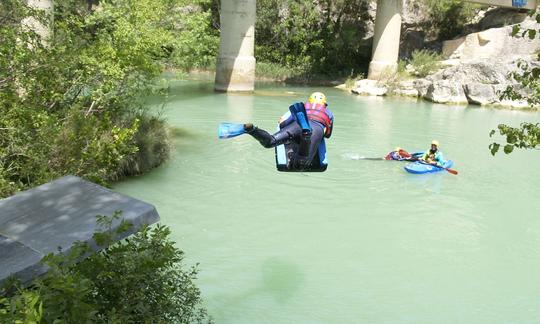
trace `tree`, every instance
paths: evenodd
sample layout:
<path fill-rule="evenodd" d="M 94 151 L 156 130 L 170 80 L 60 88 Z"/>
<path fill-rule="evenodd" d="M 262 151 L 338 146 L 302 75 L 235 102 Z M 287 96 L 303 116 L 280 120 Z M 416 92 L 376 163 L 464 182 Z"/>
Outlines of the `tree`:
<path fill-rule="evenodd" d="M 102 184 L 123 176 L 142 172 L 161 163 L 168 155 L 167 135 L 164 122 L 146 113 L 145 98 L 157 90 L 156 81 L 169 63 L 187 67 L 195 64 L 193 56 L 184 57 L 183 40 L 193 37 L 196 21 L 187 25 L 187 14 L 180 9 L 187 6 L 186 0 L 126 0 L 100 1 L 97 9 L 90 5 L 97 1 L 67 0 L 54 0 L 53 32 L 45 43 L 41 34 L 23 22 L 31 18 L 43 23 L 50 22 L 45 13 L 28 6 L 26 0 L 1 0 L 0 5 L 0 197 L 5 197 L 19 190 L 38 185 L 65 174 L 74 174 Z M 204 47 L 194 55 L 201 60 Z M 184 23 L 178 28 L 179 20 Z M 209 42 L 216 41 L 211 36 Z"/>
<path fill-rule="evenodd" d="M 512 73 L 511 76 L 521 84 L 522 89 L 518 90 L 510 86 L 504 91 L 502 98 L 517 100 L 526 100 L 531 105 L 536 105 L 540 104 L 540 67 L 531 65 L 523 61 L 518 63 L 519 72 Z M 518 127 L 514 127 L 503 124 L 498 125 L 499 134 L 506 137 L 506 143 L 503 150 L 506 154 L 510 154 L 515 148 L 526 149 L 536 149 L 540 148 L 540 123 L 529 123 L 525 122 Z M 512 32 L 512 36 L 517 37 L 527 37 L 532 40 L 536 39 L 540 34 L 540 30 L 530 29 L 522 29 L 519 25 L 515 25 Z M 499 151 L 501 144 L 494 142 L 488 146 L 493 156 Z M 540 12 L 534 12 L 530 15 L 535 17 L 537 23 L 540 23 Z M 490 131 L 490 137 L 496 134 L 496 130 Z M 537 60 L 540 61 L 540 50 L 537 54 Z"/>
<path fill-rule="evenodd" d="M 369 1 L 365 0 L 340 1 L 320 0 L 315 1 L 307 0 L 288 0 L 284 1 L 270 0 L 258 0 L 257 4 L 256 39 L 255 55 L 258 62 L 275 63 L 308 74 L 322 74 L 326 75 L 349 74 L 352 68 L 356 71 L 366 69 L 370 53 L 364 39 L 367 33 L 367 24 L 370 20 L 369 13 Z"/>

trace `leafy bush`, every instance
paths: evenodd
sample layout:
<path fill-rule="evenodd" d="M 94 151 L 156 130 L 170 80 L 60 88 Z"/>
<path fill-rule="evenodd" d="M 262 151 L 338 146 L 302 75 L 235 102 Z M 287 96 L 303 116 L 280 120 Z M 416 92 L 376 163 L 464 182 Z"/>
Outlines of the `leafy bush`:
<path fill-rule="evenodd" d="M 348 89 L 352 89 L 355 85 L 358 80 L 360 80 L 365 79 L 365 75 L 361 73 L 355 76 L 351 75 L 345 80 L 345 87 Z"/>
<path fill-rule="evenodd" d="M 512 86 L 510 86 L 502 93 L 502 99 L 521 100 L 527 100 L 532 106 L 540 104 L 540 66 L 530 64 L 522 60 L 517 63 L 518 70 L 510 74 L 510 77 L 514 79 L 520 83 L 522 91 L 519 91 Z M 533 29 L 523 29 L 518 25 L 513 25 L 512 36 L 518 38 L 528 38 L 530 41 L 540 37 L 540 31 Z M 534 12 L 530 15 L 535 16 L 536 21 L 540 23 L 540 12 Z M 540 61 L 540 49 L 536 54 L 537 61 Z M 527 92 L 527 96 L 523 96 L 523 92 Z"/>
<path fill-rule="evenodd" d="M 170 232 L 166 226 L 158 225 L 152 228 L 144 226 L 140 232 L 125 240 L 117 243 L 79 262 L 90 251 L 87 245 L 77 245 L 68 254 L 48 255 L 42 261 L 50 267 L 49 272 L 41 278 L 37 279 L 25 288 L 15 283 L 11 283 L 1 291 L 4 297 L 0 297 L 0 322 L 51 323 L 191 323 L 211 322 L 204 308 L 200 307 L 200 291 L 194 284 L 197 272 L 197 268 L 183 269 L 182 263 L 184 255 L 169 238 Z M 114 236 L 126 229 L 130 225 L 125 223 L 116 231 L 109 231 L 95 236 L 97 242 L 108 245 Z M 102 218 L 105 224 L 111 218 Z"/>
<path fill-rule="evenodd" d="M 412 74 L 419 77 L 424 77 L 434 72 L 440 68 L 440 62 L 442 59 L 441 55 L 427 50 L 415 50 L 412 54 L 411 58 L 410 63 L 413 69 Z"/>
<path fill-rule="evenodd" d="M 21 0 L 5 0 L 0 3 L 0 103 L 0 196 L 7 196 L 18 190 L 34 186 L 65 174 L 75 174 L 103 184 L 124 174 L 133 174 L 154 166 L 167 156 L 166 134 L 163 123 L 154 121 L 144 113 L 144 98 L 157 90 L 153 85 L 167 63 L 171 62 L 171 44 L 176 44 L 174 20 L 181 14 L 171 15 L 180 4 L 180 0 L 122 0 L 101 2 L 99 10 L 92 11 L 78 0 L 55 1 L 53 35 L 44 42 L 36 32 L 19 23 L 30 16 L 47 23 L 43 13 L 31 9 Z M 152 138 L 162 142 L 152 144 L 143 137 L 148 133 L 157 135 Z M 127 170 L 130 165 L 134 170 Z"/>
<path fill-rule="evenodd" d="M 514 148 L 531 149 L 535 148 L 540 145 L 540 124 L 526 123 L 522 123 L 519 128 L 512 127 L 504 124 L 499 124 L 498 128 L 500 135 L 505 136 L 507 144 L 503 148 L 505 154 L 510 154 L 514 149 Z M 496 154 L 500 148 L 501 145 L 497 143 L 492 143 L 489 147 L 492 155 Z M 490 138 L 496 133 L 495 129 L 490 132 Z"/>
<path fill-rule="evenodd" d="M 523 123 L 518 127 L 513 127 L 503 124 L 498 124 L 498 130 L 501 135 L 506 137 L 506 143 L 503 148 L 505 154 L 510 154 L 515 148 L 526 149 L 537 149 L 540 145 L 540 124 L 536 123 Z M 540 104 L 540 67 L 531 67 L 528 63 L 521 62 L 517 65 L 522 71 L 512 73 L 511 76 L 521 84 L 522 88 L 529 91 L 529 95 L 525 97 L 513 87 L 509 86 L 502 95 L 501 99 L 523 100 L 524 99 L 532 106 Z M 532 40 L 540 36 L 535 29 L 523 29 L 517 24 L 513 29 L 512 35 L 515 37 L 527 37 Z M 501 144 L 494 142 L 488 146 L 493 156 L 499 151 Z M 534 10 L 530 15 L 535 17 L 536 21 L 540 24 L 540 12 Z M 490 133 L 490 138 L 497 132 L 493 129 Z M 540 62 L 540 53 L 537 53 L 537 58 Z"/>
<path fill-rule="evenodd" d="M 181 0 L 175 10 L 176 14 L 169 18 L 175 20 L 175 37 L 171 44 L 173 52 L 172 66 L 184 70 L 188 71 L 194 68 L 214 68 L 219 48 L 219 31 L 212 24 L 211 0 Z"/>
<path fill-rule="evenodd" d="M 370 49 L 366 48 L 364 38 L 367 32 L 368 11 L 369 1 L 365 0 L 344 1 L 306 0 L 289 0 L 285 1 L 267 0 L 261 0 L 257 2 L 256 40 L 255 55 L 258 62 L 275 63 L 289 68 L 298 67 L 308 72 L 304 74 L 347 75 L 351 69 L 362 71 L 367 69 L 367 65 L 370 54 Z"/>
<path fill-rule="evenodd" d="M 462 34 L 467 24 L 471 22 L 481 7 L 477 5 L 458 0 L 412 0 L 411 4 L 419 6 L 422 12 L 426 12 L 426 19 L 421 23 L 422 29 L 427 32 L 429 37 L 444 40 L 452 39 Z"/>
<path fill-rule="evenodd" d="M 270 78 L 276 80 L 282 81 L 293 78 L 298 78 L 303 76 L 307 74 L 309 70 L 308 66 L 293 67 L 289 67 L 276 63 L 261 62 L 257 62 L 256 67 L 256 76 L 259 78 Z"/>
<path fill-rule="evenodd" d="M 170 150 L 168 127 L 163 119 L 157 116 L 149 116 L 148 114 L 140 113 L 136 115 L 136 120 L 140 121 L 137 133 L 134 133 L 133 140 L 137 148 L 136 152 L 127 156 L 121 162 L 117 173 L 114 178 L 117 179 L 127 176 L 142 174 L 160 165 L 168 159 Z"/>
<path fill-rule="evenodd" d="M 465 25 L 469 23 L 476 14 L 480 6 L 458 0 L 416 0 L 416 2 L 422 4 L 426 9 L 428 18 L 424 24 L 424 30 L 435 32 L 436 36 L 439 40 L 445 40 L 452 39 L 461 34 L 464 29 Z"/>

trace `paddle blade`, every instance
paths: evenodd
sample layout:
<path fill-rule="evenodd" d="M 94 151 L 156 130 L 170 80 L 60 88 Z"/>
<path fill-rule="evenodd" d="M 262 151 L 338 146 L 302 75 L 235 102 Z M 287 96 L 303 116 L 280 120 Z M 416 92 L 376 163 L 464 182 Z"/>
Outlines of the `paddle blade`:
<path fill-rule="evenodd" d="M 458 171 L 452 169 L 446 168 L 445 170 L 452 174 L 457 175 L 458 173 Z"/>
<path fill-rule="evenodd" d="M 235 137 L 243 134 L 246 133 L 243 124 L 225 123 L 220 123 L 218 129 L 218 138 L 223 139 Z"/>

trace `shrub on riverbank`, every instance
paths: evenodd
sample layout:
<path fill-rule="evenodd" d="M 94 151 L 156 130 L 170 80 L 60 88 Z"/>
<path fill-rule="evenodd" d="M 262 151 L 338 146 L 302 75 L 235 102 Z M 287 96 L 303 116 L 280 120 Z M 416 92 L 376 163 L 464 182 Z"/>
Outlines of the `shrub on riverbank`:
<path fill-rule="evenodd" d="M 531 107 L 540 105 L 540 66 L 537 64 L 529 64 L 521 61 L 518 65 L 520 71 L 512 72 L 511 76 L 521 84 L 522 89 L 517 89 L 512 86 L 507 87 L 501 97 L 505 99 L 520 100 L 526 100 Z M 505 138 L 506 143 L 503 147 L 503 151 L 507 154 L 512 153 L 515 148 L 522 149 L 538 149 L 540 146 L 540 123 L 532 123 L 524 122 L 518 127 L 514 127 L 503 124 L 499 124 L 497 130 L 490 131 L 490 138 L 497 133 Z M 531 28 L 525 28 L 515 25 L 512 32 L 512 37 L 526 37 L 531 40 L 540 39 L 540 30 L 536 30 Z M 495 155 L 501 147 L 501 143 L 493 142 L 489 147 L 491 154 Z M 536 10 L 530 14 L 535 19 L 537 23 L 540 23 L 540 11 Z M 536 53 L 536 62 L 540 61 L 540 51 Z M 518 90 L 525 90 L 528 95 L 526 96 Z"/>
<path fill-rule="evenodd" d="M 22 0 L 5 0 L 0 5 L 0 119 L 0 197 L 5 197 L 16 191 L 34 186 L 65 174 L 74 174 L 103 184 L 122 176 L 142 172 L 161 163 L 167 156 L 168 147 L 165 124 L 144 113 L 144 98 L 158 90 L 153 85 L 167 63 L 171 62 L 172 52 L 181 45 L 177 44 L 175 20 L 181 13 L 175 11 L 184 0 L 138 1 L 124 0 L 100 3 L 99 10 L 91 10 L 77 0 L 56 1 L 51 37 L 44 39 L 21 21 L 33 16 L 47 26 L 51 20 L 40 12 L 32 10 Z"/>
<path fill-rule="evenodd" d="M 441 66 L 440 61 L 443 59 L 441 55 L 427 50 L 417 50 L 412 53 L 412 56 L 409 62 L 412 68 L 411 74 L 420 78 L 425 77 L 438 70 Z"/>
<path fill-rule="evenodd" d="M 423 29 L 432 37 L 442 40 L 452 39 L 462 33 L 465 28 L 465 26 L 471 22 L 477 13 L 480 7 L 479 5 L 469 3 L 459 0 L 411 0 L 409 5 L 419 5 L 423 8 L 422 11 L 426 14 L 426 19 L 421 24 Z"/>
<path fill-rule="evenodd" d="M 126 176 L 136 175 L 144 173 L 160 165 L 168 159 L 170 150 L 169 143 L 169 131 L 164 119 L 154 116 L 150 116 L 146 114 L 138 115 L 137 120 L 140 120 L 140 125 L 137 133 L 132 137 L 138 150 L 133 154 L 131 154 L 122 160 L 117 174 L 115 175 L 116 179 Z"/>
<path fill-rule="evenodd" d="M 304 71 L 301 79 L 309 79 L 316 75 L 324 75 L 332 77 L 339 75 L 345 77 L 349 75 L 351 70 L 360 71 L 366 70 L 371 52 L 370 47 L 363 38 L 367 33 L 367 24 L 370 20 L 368 10 L 369 0 L 339 1 L 331 1 L 290 0 L 278 2 L 271 0 L 257 0 L 256 42 L 255 53 L 258 62 L 277 64 L 285 68 L 294 69 L 302 68 Z"/>
<path fill-rule="evenodd" d="M 280 81 L 284 81 L 293 78 L 301 76 L 308 72 L 308 67 L 299 67 L 293 68 L 282 65 L 281 64 L 265 62 L 256 62 L 256 77 L 259 79 L 268 79 Z"/>
<path fill-rule="evenodd" d="M 178 3 L 173 15 L 168 18 L 173 21 L 175 36 L 171 46 L 173 56 L 171 61 L 172 67 L 188 71 L 192 69 L 214 69 L 219 48 L 219 30 L 213 25 L 211 9 L 212 4 L 212 0 L 177 0 Z"/>
<path fill-rule="evenodd" d="M 14 283 L 8 284 L 0 293 L 0 322 L 5 323 L 171 323 L 198 323 L 211 322 L 201 305 L 200 292 L 194 283 L 197 273 L 196 267 L 184 269 L 183 262 L 184 255 L 169 238 L 170 230 L 164 226 L 157 225 L 151 228 L 145 227 L 138 233 L 123 241 L 116 243 L 78 263 L 88 251 L 88 247 L 83 245 L 77 246 L 67 255 L 47 255 L 44 260 L 51 270 L 41 278 L 35 280 L 26 288 Z M 94 237 L 103 244 L 109 243 L 115 233 L 107 232 Z"/>

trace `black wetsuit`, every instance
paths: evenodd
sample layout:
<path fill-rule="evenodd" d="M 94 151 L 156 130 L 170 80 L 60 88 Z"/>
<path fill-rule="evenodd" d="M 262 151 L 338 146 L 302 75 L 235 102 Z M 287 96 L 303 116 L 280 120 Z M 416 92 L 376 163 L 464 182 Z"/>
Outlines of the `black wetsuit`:
<path fill-rule="evenodd" d="M 324 126 L 320 123 L 309 119 L 309 123 L 312 129 L 310 134 L 308 133 L 303 133 L 303 130 L 297 122 L 293 122 L 272 135 L 262 129 L 256 127 L 248 133 L 256 139 L 266 148 L 270 148 L 290 142 L 294 142 L 298 144 L 298 149 L 294 157 L 289 157 L 293 165 L 301 164 L 302 165 L 309 166 L 312 162 L 318 150 L 319 145 L 324 135 Z"/>

